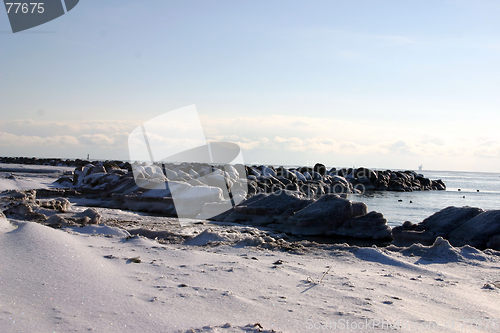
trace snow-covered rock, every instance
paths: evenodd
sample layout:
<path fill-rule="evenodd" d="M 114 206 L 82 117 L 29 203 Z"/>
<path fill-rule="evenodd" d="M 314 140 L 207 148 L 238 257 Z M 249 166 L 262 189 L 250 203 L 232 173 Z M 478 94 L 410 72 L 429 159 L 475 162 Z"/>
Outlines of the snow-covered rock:
<path fill-rule="evenodd" d="M 235 207 L 234 212 L 229 215 L 224 221 L 227 222 L 244 222 L 252 225 L 283 224 L 291 215 L 312 203 L 313 201 L 305 198 L 300 192 L 295 192 L 286 190 L 282 190 L 266 195 L 265 194 L 253 197 Z"/>
<path fill-rule="evenodd" d="M 285 230 L 294 234 L 309 235 L 323 235 L 327 231 L 332 231 L 342 226 L 349 219 L 367 214 L 367 205 L 361 202 L 353 202 L 334 194 L 326 194 L 310 205 L 295 214 L 288 219 L 285 224 Z"/>

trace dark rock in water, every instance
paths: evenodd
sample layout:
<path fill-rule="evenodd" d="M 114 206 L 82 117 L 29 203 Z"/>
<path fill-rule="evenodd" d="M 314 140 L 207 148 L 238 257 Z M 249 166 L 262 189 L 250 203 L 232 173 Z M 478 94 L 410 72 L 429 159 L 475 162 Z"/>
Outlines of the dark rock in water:
<path fill-rule="evenodd" d="M 297 171 L 303 174 L 306 173 L 310 173 L 308 174 L 312 173 L 313 169 L 309 167 L 300 167 Z"/>
<path fill-rule="evenodd" d="M 359 168 L 357 168 L 354 172 L 355 178 L 359 178 L 358 179 L 363 177 L 369 179 L 370 182 L 374 182 L 377 181 L 378 178 L 377 173 L 367 168 L 361 167 Z"/>
<path fill-rule="evenodd" d="M 362 239 L 385 240 L 389 241 L 393 239 L 391 228 L 387 225 L 387 221 L 381 213 L 373 211 L 365 215 L 352 218 L 344 222 L 341 226 L 325 232 L 326 235 L 331 235 L 352 237 Z"/>
<path fill-rule="evenodd" d="M 265 225 L 273 223 L 281 224 L 285 222 L 294 212 L 298 211 L 312 203 L 314 201 L 305 199 L 302 193 L 285 190 L 281 190 L 268 195 L 263 195 L 255 200 L 249 199 L 234 208 L 234 212 L 229 215 L 223 222 L 235 222 L 239 223 L 244 222 L 253 225 Z"/>
<path fill-rule="evenodd" d="M 432 183 L 431 184 L 431 187 L 438 190 L 446 190 L 446 187 L 444 183 L 441 179 L 430 182 Z"/>
<path fill-rule="evenodd" d="M 341 226 L 346 221 L 354 217 L 365 215 L 367 212 L 367 208 L 366 204 L 359 202 L 352 202 L 337 195 L 333 194 L 326 194 L 310 205 L 295 214 L 288 219 L 284 225 L 285 231 L 295 234 L 306 235 L 323 235 L 326 231 L 335 229 Z"/>
<path fill-rule="evenodd" d="M 489 242 L 492 245 L 496 245 L 496 240 L 500 233 L 500 210 L 493 210 L 484 212 L 465 222 L 459 227 L 449 234 L 449 241 L 454 246 L 460 246 L 469 245 L 481 249 L 486 249 Z M 493 248 L 496 250 L 500 250 L 500 248 Z"/>

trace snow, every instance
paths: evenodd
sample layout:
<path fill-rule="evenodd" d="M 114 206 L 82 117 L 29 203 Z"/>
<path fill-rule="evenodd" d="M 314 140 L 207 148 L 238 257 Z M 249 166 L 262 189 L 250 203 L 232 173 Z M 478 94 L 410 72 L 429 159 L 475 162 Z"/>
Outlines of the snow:
<path fill-rule="evenodd" d="M 454 328 L 446 331 L 493 331 L 483 328 L 460 329 L 464 319 L 499 319 L 500 315 L 498 304 L 499 290 L 493 282 L 499 279 L 500 257 L 494 250 L 486 253 L 467 247 L 456 249 L 443 242 L 427 247 L 417 245 L 411 248 L 361 248 L 344 245 L 311 247 L 302 255 L 258 247 L 258 228 L 210 226 L 200 233 L 194 226 L 185 232 L 194 236 L 183 244 L 162 244 L 143 237 L 128 237 L 126 232 L 102 225 L 57 230 L 35 223 L 0 219 L 0 312 L 1 332 L 86 331 L 121 332 L 208 332 L 255 332 L 262 326 L 264 331 L 302 332 L 325 330 L 313 328 L 348 320 L 354 322 L 386 320 L 386 324 L 401 321 L 409 325 L 422 325 L 434 322 L 441 326 L 454 321 Z M 400 328 L 402 332 L 427 331 L 414 326 L 410 329 Z M 440 253 L 439 259 L 433 260 L 435 251 Z M 210 247 L 210 242 L 223 242 Z"/>

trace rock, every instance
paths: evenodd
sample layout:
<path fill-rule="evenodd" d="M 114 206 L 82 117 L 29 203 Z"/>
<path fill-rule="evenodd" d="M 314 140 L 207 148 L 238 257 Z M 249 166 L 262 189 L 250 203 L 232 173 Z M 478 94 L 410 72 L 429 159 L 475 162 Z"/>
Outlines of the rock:
<path fill-rule="evenodd" d="M 90 224 L 100 224 L 101 220 L 101 216 L 99 212 L 94 208 L 89 208 L 84 211 L 77 213 L 69 213 L 55 214 L 50 217 L 43 223 L 54 228 L 59 228 L 62 226 L 84 226 Z"/>
<path fill-rule="evenodd" d="M 376 182 L 378 179 L 377 173 L 367 168 L 361 167 L 359 168 L 357 168 L 354 172 L 355 178 L 359 178 L 358 179 L 362 177 L 369 179 L 370 182 Z"/>
<path fill-rule="evenodd" d="M 456 207 L 450 206 L 436 213 L 425 219 L 420 223 L 419 227 L 436 235 L 436 237 L 440 236 L 447 239 L 452 231 L 456 229 L 466 222 L 484 212 L 483 209 L 472 207 Z"/>
<path fill-rule="evenodd" d="M 322 176 L 324 176 L 326 173 L 326 169 L 325 165 L 320 163 L 316 163 L 313 168 L 313 171 L 318 173 Z"/>
<path fill-rule="evenodd" d="M 367 214 L 367 206 L 361 202 L 355 202 L 342 198 L 335 194 L 326 194 L 310 205 L 296 213 L 287 220 L 284 226 L 286 231 L 294 234 L 307 235 L 323 235 L 328 230 L 333 230 L 341 226 L 346 221 L 354 217 L 361 216 Z"/>
<path fill-rule="evenodd" d="M 265 166 L 261 166 L 261 175 L 265 177 L 272 176 L 272 177 L 276 177 L 276 172 L 270 168 Z"/>
<path fill-rule="evenodd" d="M 13 190 L 9 190 L 1 193 L 0 196 L 3 197 L 21 201 L 34 202 L 36 197 L 36 190 L 27 190 L 23 191 Z"/>
<path fill-rule="evenodd" d="M 443 181 L 439 179 L 440 180 L 431 181 L 431 186 L 433 189 L 440 190 L 446 190 L 446 187 Z"/>
<path fill-rule="evenodd" d="M 321 174 L 317 172 L 312 171 L 314 172 L 311 173 L 312 179 L 312 180 L 316 181 L 320 181 L 324 179 L 323 178 Z"/>
<path fill-rule="evenodd" d="M 72 218 L 70 219 L 77 223 L 82 225 L 93 224 L 99 224 L 101 219 L 101 216 L 99 212 L 94 208 L 89 208 L 84 211 L 79 213 L 73 214 Z"/>
<path fill-rule="evenodd" d="M 112 196 L 118 203 L 120 209 L 161 214 L 165 216 L 172 217 L 177 217 L 177 215 L 173 199 L 170 197 L 140 197 L 136 195 L 126 195 L 118 197 Z"/>
<path fill-rule="evenodd" d="M 346 221 L 341 225 L 325 232 L 326 235 L 331 235 L 352 237 L 362 239 L 367 239 L 391 241 L 393 238 L 391 228 L 387 225 L 387 221 L 383 216 L 383 214 L 373 211 L 368 214 L 352 218 Z"/>
<path fill-rule="evenodd" d="M 90 174 L 101 173 L 105 173 L 107 172 L 104 166 L 102 165 L 95 165 L 97 166 L 93 166 L 90 170 Z"/>
<path fill-rule="evenodd" d="M 500 251 L 500 234 L 496 234 L 498 235 L 491 236 L 488 241 L 486 245 L 487 248 L 493 249 L 499 251 Z"/>
<path fill-rule="evenodd" d="M 487 245 L 492 237 L 492 244 L 494 244 L 496 238 L 493 237 L 500 234 L 500 210 L 491 210 L 482 213 L 467 221 L 449 234 L 449 240 L 452 245 L 456 247 L 460 246 L 469 245 L 479 249 L 483 249 L 487 248 Z"/>
<path fill-rule="evenodd" d="M 222 202 L 215 202 L 205 203 L 200 214 L 195 219 L 206 219 L 217 220 L 222 218 L 222 215 L 225 216 L 224 219 L 233 211 L 233 206 L 231 200 L 227 200 Z"/>
<path fill-rule="evenodd" d="M 290 171 L 283 168 L 284 169 L 280 172 L 278 172 L 278 176 L 286 179 L 292 182 L 292 183 L 296 183 L 297 181 L 297 175 L 294 173 Z"/>
<path fill-rule="evenodd" d="M 75 169 L 73 179 L 73 184 L 74 186 L 78 186 L 81 182 L 83 178 L 83 168 L 84 167 L 80 166 Z"/>
<path fill-rule="evenodd" d="M 37 200 L 36 202 L 41 208 L 45 208 L 59 211 L 64 213 L 68 210 L 70 206 L 70 202 L 65 198 L 56 198 L 58 199 L 44 200 Z"/>
<path fill-rule="evenodd" d="M 64 219 L 64 217 L 58 214 L 54 214 L 47 219 L 44 224 L 45 224 L 53 228 L 60 228 L 63 226 L 71 226 L 78 225 L 72 221 L 67 221 L 69 220 Z"/>
<path fill-rule="evenodd" d="M 39 222 L 43 222 L 47 220 L 47 216 L 33 211 L 32 207 L 28 203 L 24 202 L 19 202 L 21 203 L 16 203 L 11 205 L 8 209 L 3 212 L 7 218 L 8 217 L 23 220 L 34 221 Z"/>
<path fill-rule="evenodd" d="M 436 213 L 425 219 L 420 224 L 413 224 L 410 222 L 406 222 L 401 226 L 393 228 L 394 244 L 398 246 L 408 246 L 415 243 L 420 243 L 424 245 L 432 245 L 437 237 L 443 237 L 447 239 L 452 231 L 453 231 L 476 216 L 484 212 L 482 209 L 471 207 L 456 207 L 450 206 Z"/>
<path fill-rule="evenodd" d="M 313 202 L 314 201 L 306 199 L 301 193 L 285 190 L 281 190 L 268 195 L 262 194 L 258 197 L 251 198 L 243 202 L 238 206 L 236 206 L 234 210 L 223 222 L 235 222 L 239 223 L 244 222 L 253 225 L 265 225 L 273 223 L 278 224 L 284 223 L 293 213 L 300 210 Z"/>
<path fill-rule="evenodd" d="M 298 171 L 294 170 L 290 170 L 291 174 L 292 172 L 296 177 L 296 179 L 297 181 L 301 181 L 306 182 L 307 180 L 305 176 L 301 173 Z"/>

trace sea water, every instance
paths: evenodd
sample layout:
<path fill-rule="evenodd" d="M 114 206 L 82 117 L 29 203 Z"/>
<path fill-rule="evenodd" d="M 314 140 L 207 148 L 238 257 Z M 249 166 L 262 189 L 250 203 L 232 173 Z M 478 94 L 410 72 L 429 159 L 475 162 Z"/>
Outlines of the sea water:
<path fill-rule="evenodd" d="M 427 217 L 449 206 L 455 206 L 460 207 L 465 206 L 478 207 L 484 209 L 500 209 L 500 173 L 470 172 L 442 171 L 417 171 L 431 180 L 442 179 L 447 187 L 446 191 L 426 191 L 400 192 L 382 191 L 349 196 L 349 200 L 361 201 L 367 204 L 369 211 L 376 211 L 382 213 L 391 227 L 400 225 L 405 221 L 410 221 L 417 224 Z"/>

